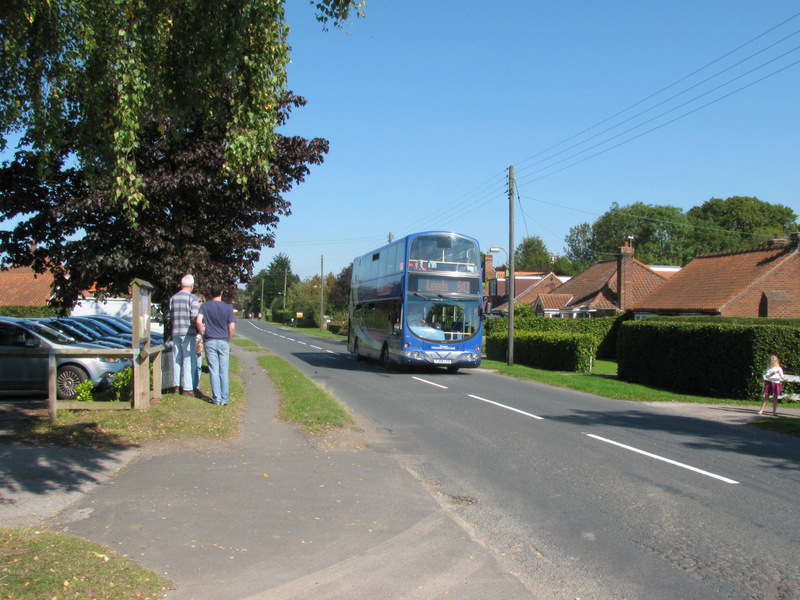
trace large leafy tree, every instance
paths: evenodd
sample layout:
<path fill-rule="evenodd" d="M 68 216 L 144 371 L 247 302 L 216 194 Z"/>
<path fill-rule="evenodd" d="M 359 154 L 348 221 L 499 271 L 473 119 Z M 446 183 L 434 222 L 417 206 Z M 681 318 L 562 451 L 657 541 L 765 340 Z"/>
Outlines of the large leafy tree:
<path fill-rule="evenodd" d="M 40 273 L 49 268 L 56 277 L 56 304 L 67 310 L 82 290 L 96 284 L 110 294 L 125 292 L 132 277 L 146 278 L 156 286 L 156 300 L 163 305 L 182 274 L 192 269 L 201 282 L 215 280 L 233 288 L 237 281 L 247 281 L 261 247 L 271 245 L 278 216 L 290 214 L 282 195 L 308 173 L 308 165 L 320 163 L 328 142 L 280 136 L 275 130 L 286 119 L 291 107 L 305 102 L 285 90 L 288 50 L 282 0 L 9 0 L 0 4 L 0 146 L 5 148 L 10 136 L 19 136 L 20 154 L 2 173 L 1 219 L 18 219 L 14 229 L 0 238 L 0 266 L 31 265 Z M 341 25 L 354 10 L 361 16 L 362 3 L 351 0 L 321 0 L 313 3 L 320 21 Z"/>
<path fill-rule="evenodd" d="M 699 254 L 728 251 L 755 246 L 775 235 L 784 235 L 796 230 L 796 215 L 790 208 L 761 201 L 756 198 L 735 196 L 726 200 L 713 199 L 684 213 L 679 207 L 650 205 L 639 202 L 622 208 L 616 202 L 592 224 L 584 223 L 572 228 L 565 240 L 567 257 L 571 260 L 586 263 L 607 259 L 616 254 L 617 248 L 627 240 L 631 240 L 636 250 L 636 258 L 649 264 L 684 265 Z"/>
<path fill-rule="evenodd" d="M 165 121 L 150 121 L 140 130 L 136 161 L 147 203 L 135 227 L 130 214 L 113 209 L 113 183 L 98 177 L 90 187 L 81 169 L 64 167 L 63 160 L 52 164 L 45 177 L 41 175 L 42 153 L 19 152 L 15 161 L 0 170 L 0 215 L 18 220 L 12 231 L 0 232 L 0 250 L 9 264 L 30 265 L 37 271 L 51 270 L 55 278 L 55 304 L 67 311 L 81 292 L 95 285 L 109 294 L 125 294 L 132 278 L 143 278 L 155 286 L 154 301 L 164 306 L 177 288 L 181 275 L 192 271 L 198 281 L 197 290 L 206 293 L 210 284 L 218 283 L 233 289 L 238 282 L 249 280 L 262 247 L 274 245 L 274 228 L 280 216 L 289 214 L 289 205 L 282 195 L 308 174 L 310 164 L 320 163 L 329 146 L 325 140 L 276 135 L 268 175 L 248 178 L 247 183 L 238 183 L 227 178 L 225 135 L 220 129 L 202 127 L 206 122 L 199 119 L 179 137 L 162 134 L 173 126 Z M 305 104 L 303 99 L 289 95 L 283 99 L 279 120 L 283 122 L 292 106 Z"/>
<path fill-rule="evenodd" d="M 786 235 L 797 230 L 797 216 L 791 208 L 778 204 L 772 204 L 753 197 L 732 196 L 726 199 L 711 198 L 700 206 L 690 209 L 687 214 L 697 227 L 698 233 L 709 247 L 702 249 L 708 252 L 754 246 L 777 235 Z"/>
<path fill-rule="evenodd" d="M 78 163 L 86 186 L 104 186 L 105 210 L 125 212 L 131 226 L 139 226 L 139 215 L 147 203 L 140 145 L 148 138 L 142 132 L 154 123 L 170 125 L 163 133 L 177 143 L 202 119 L 204 127 L 221 134 L 222 168 L 248 194 L 250 178 L 261 182 L 270 176 L 270 162 L 277 154 L 275 129 L 284 97 L 289 49 L 282 0 L 6 0 L 0 4 L 0 149 L 5 149 L 10 134 L 22 133 L 22 142 L 39 155 L 36 167 L 46 171 L 59 165 L 63 156 L 71 155 Z M 319 21 L 341 24 L 353 10 L 361 14 L 362 3 L 351 0 L 319 0 L 314 3 Z"/>
<path fill-rule="evenodd" d="M 525 237 L 515 250 L 515 269 L 521 271 L 552 271 L 552 256 L 541 238 L 537 236 Z"/>
<path fill-rule="evenodd" d="M 616 203 L 592 225 L 593 247 L 599 258 L 606 259 L 616 254 L 619 247 L 626 241 L 631 241 L 636 250 L 636 259 L 649 264 L 682 265 L 690 259 L 687 253 L 691 236 L 691 228 L 682 209 L 678 207 L 646 204 L 639 202 L 622 208 Z"/>

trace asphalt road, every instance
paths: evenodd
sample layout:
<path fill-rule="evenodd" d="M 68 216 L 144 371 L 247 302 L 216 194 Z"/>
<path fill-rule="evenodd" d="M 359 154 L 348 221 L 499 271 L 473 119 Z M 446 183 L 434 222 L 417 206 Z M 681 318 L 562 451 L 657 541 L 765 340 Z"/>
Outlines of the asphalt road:
<path fill-rule="evenodd" d="M 800 500 L 800 446 L 795 439 L 741 425 L 755 412 L 750 409 L 647 404 L 613 400 L 504 377 L 481 370 L 459 372 L 389 371 L 350 358 L 341 342 L 314 337 L 262 323 L 241 321 L 236 332 L 283 356 L 383 433 L 376 449 L 393 455 L 433 493 L 448 497 L 455 513 L 475 530 L 477 536 L 500 556 L 507 569 L 547 597 L 547 590 L 570 591 L 577 598 L 800 598 L 800 575 L 797 568 L 800 523 L 796 517 Z"/>

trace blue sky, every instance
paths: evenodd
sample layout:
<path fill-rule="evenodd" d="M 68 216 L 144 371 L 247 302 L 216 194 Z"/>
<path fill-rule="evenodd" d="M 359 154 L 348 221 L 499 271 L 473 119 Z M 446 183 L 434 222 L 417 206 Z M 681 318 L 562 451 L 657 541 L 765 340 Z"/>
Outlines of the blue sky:
<path fill-rule="evenodd" d="M 438 0 L 368 0 L 365 17 L 343 30 L 322 31 L 306 0 L 289 0 L 286 7 L 292 51 L 288 88 L 309 100 L 306 107 L 294 111 L 283 134 L 328 138 L 331 147 L 323 165 L 313 167 L 309 178 L 289 194 L 293 214 L 278 223 L 275 249 L 265 249 L 255 271 L 266 268 L 279 251 L 289 256 L 293 271 L 304 278 L 323 271 L 338 274 L 356 256 L 385 243 L 390 232 L 396 237 L 423 230 L 450 230 L 477 237 L 484 251 L 495 244 L 509 251 L 507 169 L 514 164 L 517 191 L 514 247 L 526 236 L 540 236 L 551 252 L 561 254 L 570 227 L 595 220 L 616 202 L 623 206 L 636 202 L 692 208 L 713 197 L 752 196 L 799 210 L 798 175 L 800 168 L 800 29 L 800 3 L 787 1 L 625 0 L 550 2 L 535 0 Z"/>

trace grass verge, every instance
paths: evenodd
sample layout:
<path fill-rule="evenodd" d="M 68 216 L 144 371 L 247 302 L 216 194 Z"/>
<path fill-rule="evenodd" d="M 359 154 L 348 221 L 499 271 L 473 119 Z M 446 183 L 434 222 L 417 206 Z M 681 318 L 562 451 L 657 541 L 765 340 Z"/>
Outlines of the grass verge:
<path fill-rule="evenodd" d="M 505 375 L 524 380 L 531 380 L 558 387 L 567 388 L 609 398 L 643 402 L 676 402 L 741 405 L 759 407 L 761 402 L 736 399 L 714 398 L 682 394 L 618 380 L 616 376 L 616 362 L 596 360 L 594 373 L 590 374 L 580 374 L 538 369 L 521 365 L 508 366 L 505 362 L 493 361 L 484 359 L 481 363 L 481 368 L 491 369 Z M 800 419 L 792 418 L 779 418 L 756 419 L 749 424 L 762 428 L 800 437 Z"/>
<path fill-rule="evenodd" d="M 228 438 L 238 430 L 238 409 L 244 404 L 244 390 L 239 377 L 230 377 L 230 408 L 235 410 L 221 411 L 208 401 L 188 396 L 165 394 L 161 399 L 152 402 L 150 410 L 134 410 L 82 411 L 62 410 L 57 413 L 57 419 L 52 422 L 47 418 L 36 419 L 21 425 L 15 437 L 17 442 L 34 445 L 62 445 L 95 449 L 104 449 L 123 446 L 134 446 L 145 442 L 186 438 Z M 231 355 L 230 372 L 235 373 L 242 371 L 238 357 Z M 201 389 L 210 390 L 208 375 L 204 373 L 201 378 Z"/>
<path fill-rule="evenodd" d="M 334 396 L 314 383 L 288 362 L 281 358 L 273 356 L 259 356 L 258 361 L 269 374 L 277 388 L 281 399 L 279 417 L 285 421 L 297 423 L 305 430 L 311 433 L 317 433 L 333 427 L 342 427 L 355 421 L 346 411 Z"/>
<path fill-rule="evenodd" d="M 172 584 L 166 578 L 142 568 L 132 560 L 114 555 L 108 548 L 96 543 L 48 531 L 38 531 L 30 529 L 0 529 L 0 597 L 21 600 L 49 598 L 86 598 L 116 600 L 163 597 Z"/>

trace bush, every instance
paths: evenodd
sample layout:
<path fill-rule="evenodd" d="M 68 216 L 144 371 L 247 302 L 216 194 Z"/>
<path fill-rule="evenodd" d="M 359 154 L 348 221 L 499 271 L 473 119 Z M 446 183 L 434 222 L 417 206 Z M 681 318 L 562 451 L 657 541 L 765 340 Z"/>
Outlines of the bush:
<path fill-rule="evenodd" d="M 524 331 L 569 333 L 589 335 L 595 339 L 597 350 L 596 354 L 600 358 L 616 359 L 617 337 L 620 324 L 632 318 L 631 314 L 625 314 L 615 317 L 610 317 L 571 319 L 557 319 L 537 317 L 531 307 L 520 307 L 519 314 L 515 312 L 514 327 L 515 333 Z M 509 321 L 505 318 L 493 318 L 485 321 L 484 327 L 487 336 L 503 333 L 507 334 Z"/>
<path fill-rule="evenodd" d="M 762 378 L 769 355 L 778 355 L 786 373 L 800 373 L 800 327 L 765 324 L 763 318 L 755 326 L 748 321 L 722 320 L 714 321 L 678 319 L 648 319 L 626 323 L 620 328 L 618 353 L 618 375 L 623 380 L 688 394 L 756 400 L 761 397 L 763 385 Z"/>
<path fill-rule="evenodd" d="M 80 383 L 76 387 L 76 393 L 75 400 L 85 402 L 93 402 L 94 398 L 93 394 L 94 386 L 92 379 L 87 379 Z"/>
<path fill-rule="evenodd" d="M 543 369 L 574 372 L 591 372 L 597 342 L 592 336 L 579 333 L 545 332 L 517 332 L 515 327 L 514 346 L 514 359 L 516 363 Z M 486 356 L 492 360 L 507 360 L 508 336 L 493 334 L 486 337 Z"/>
<path fill-rule="evenodd" d="M 0 306 L 0 316 L 27 318 L 52 317 L 57 316 L 57 313 L 56 309 L 44 306 Z"/>
<path fill-rule="evenodd" d="M 133 367 L 128 367 L 114 374 L 111 389 L 114 400 L 125 402 L 133 402 Z"/>

